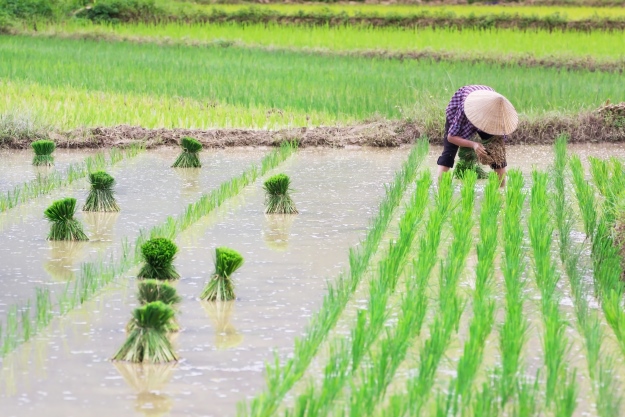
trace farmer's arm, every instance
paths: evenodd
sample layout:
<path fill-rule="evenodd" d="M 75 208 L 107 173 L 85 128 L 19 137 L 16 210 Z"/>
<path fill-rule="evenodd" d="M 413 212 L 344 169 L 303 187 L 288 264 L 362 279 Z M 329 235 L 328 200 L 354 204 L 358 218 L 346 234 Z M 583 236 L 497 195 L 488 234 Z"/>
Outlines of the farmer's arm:
<path fill-rule="evenodd" d="M 474 142 L 470 140 L 465 139 L 459 136 L 453 136 L 450 134 L 447 139 L 451 143 L 456 145 L 460 147 L 473 148 L 478 155 L 486 156 L 487 154 L 486 150 L 480 143 Z"/>

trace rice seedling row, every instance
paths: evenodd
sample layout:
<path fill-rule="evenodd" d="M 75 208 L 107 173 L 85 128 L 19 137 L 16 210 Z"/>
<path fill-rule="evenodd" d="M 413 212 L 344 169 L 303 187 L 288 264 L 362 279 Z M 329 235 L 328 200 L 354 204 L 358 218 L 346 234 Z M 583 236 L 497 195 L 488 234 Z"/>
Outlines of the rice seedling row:
<path fill-rule="evenodd" d="M 446 258 L 441 264 L 441 270 L 439 281 L 438 305 L 433 322 L 430 326 L 430 336 L 424 343 L 419 352 L 418 372 L 407 380 L 405 392 L 392 395 L 387 406 L 379 415 L 392 415 L 396 416 L 415 415 L 426 412 L 428 400 L 436 379 L 436 371 L 461 317 L 464 307 L 465 300 L 458 294 L 458 285 L 471 245 L 471 232 L 473 225 L 473 213 L 475 194 L 475 183 L 477 178 L 474 172 L 468 171 L 464 178 L 459 206 L 451 216 L 452 231 L 453 239 Z M 451 185 L 451 174 L 444 174 L 439 185 L 439 195 L 445 181 Z"/>
<path fill-rule="evenodd" d="M 149 238 L 164 237 L 171 239 L 204 216 L 220 206 L 228 199 L 236 195 L 244 188 L 288 158 L 298 148 L 295 143 L 285 142 L 281 147 L 265 156 L 258 167 L 255 163 L 240 175 L 223 183 L 216 189 L 209 193 L 203 194 L 196 202 L 189 204 L 184 212 L 176 217 L 168 217 L 165 222 L 147 231 L 141 230 L 133 247 L 127 240 L 123 241 L 121 254 L 117 257 L 113 255 L 101 257 L 93 262 L 88 262 L 80 264 L 80 272 L 76 280 L 68 283 L 64 291 L 56 301 L 56 306 L 51 302 L 37 302 L 37 307 L 41 309 L 36 311 L 35 315 L 24 316 L 21 325 L 22 330 L 29 329 L 29 337 L 37 330 L 44 328 L 50 322 L 50 316 L 56 314 L 63 315 L 90 299 L 103 288 L 139 262 L 141 245 Z M 2 338 L 2 351 L 5 355 L 25 340 L 25 330 L 21 333 L 17 330 L 12 311 L 21 311 L 32 302 L 26 301 L 13 306 L 5 321 L 12 324 Z M 36 300 L 41 294 L 49 299 L 49 289 L 42 287 L 36 289 Z"/>
<path fill-rule="evenodd" d="M 548 111 L 573 112 L 596 107 L 608 97 L 615 101 L 624 99 L 614 93 L 620 91 L 618 74 L 585 72 L 571 72 L 563 79 L 556 69 L 502 67 L 484 64 L 416 61 L 404 62 L 348 57 L 319 56 L 289 52 L 272 53 L 264 51 L 223 48 L 164 47 L 147 44 L 111 43 L 20 37 L 5 38 L 0 49 L 0 63 L 12 62 L 10 66 L 0 64 L 0 78 L 12 82 L 33 83 L 57 89 L 74 88 L 142 96 L 174 97 L 220 103 L 245 109 L 261 107 L 289 112 L 317 112 L 330 115 L 336 120 L 365 118 L 375 114 L 395 119 L 429 106 L 443 108 L 452 91 L 477 79 L 503 93 L 527 116 L 541 115 Z M 128 110 L 122 114 L 153 114 L 147 106 Z M 51 118 L 56 115 L 49 101 L 44 107 Z M 201 81 L 194 76 L 198 73 L 207 74 Z M 331 80 L 323 75 L 329 71 L 334 74 Z M 93 125 L 90 120 L 81 120 L 86 125 Z M 26 107 L 32 102 L 20 100 Z M 178 126 L 185 126 L 184 117 Z M 303 97 L 298 91 L 308 91 Z M 62 94 L 56 102 L 65 100 Z M 379 97 L 387 97 L 382 104 Z M 256 76 L 248 77 L 249 70 Z M 513 85 L 508 79 L 516 79 Z"/>
<path fill-rule="evenodd" d="M 596 401 L 596 407 L 598 415 L 604 417 L 620 415 L 620 411 L 622 404 L 622 396 L 619 391 L 619 384 L 616 380 L 612 371 L 616 358 L 608 351 L 602 348 L 605 337 L 601 318 L 597 311 L 590 308 L 586 294 L 591 293 L 589 286 L 584 281 L 582 275 L 585 271 L 585 266 L 579 261 L 583 245 L 575 245 L 570 238 L 574 223 L 571 203 L 567 200 L 566 183 L 566 170 L 569 159 L 566 148 L 567 138 L 564 134 L 557 138 L 554 146 L 555 156 L 553 185 L 554 189 L 554 217 L 558 231 L 560 260 L 566 273 L 572 292 L 578 329 L 583 337 L 586 356 L 588 374 L 592 381 L 592 388 Z"/>
<path fill-rule="evenodd" d="M 134 157 L 144 150 L 144 146 L 140 143 L 132 144 L 125 149 L 111 148 L 108 160 L 105 156 L 104 153 L 100 152 L 86 158 L 84 162 L 70 164 L 65 173 L 55 171 L 47 175 L 39 174 L 35 179 L 16 186 L 12 190 L 8 191 L 0 196 L 0 212 L 4 212 L 33 199 L 50 193 L 54 190 L 69 186 L 93 172 L 112 166 L 125 159 L 129 159 Z"/>
<path fill-rule="evenodd" d="M 446 394 L 440 393 L 437 399 L 438 413 L 442 415 L 452 415 L 463 414 L 470 409 L 473 393 L 473 385 L 482 361 L 486 340 L 490 334 L 494 325 L 495 317 L 494 282 L 495 260 L 498 243 L 498 218 L 502 203 L 499 192 L 500 180 L 495 173 L 491 171 L 484 193 L 479 220 L 480 229 L 477 247 L 477 259 L 475 289 L 473 293 L 472 302 L 473 317 L 469 326 L 469 336 L 463 347 L 463 352 L 458 362 L 456 376 L 451 380 Z"/>
<path fill-rule="evenodd" d="M 544 328 L 543 345 L 545 370 L 545 394 L 547 407 L 552 407 L 557 415 L 572 415 L 575 410 L 578 388 L 576 378 L 576 370 L 571 370 L 567 364 L 566 357 L 571 345 L 565 332 L 567 324 L 560 310 L 560 296 L 557 287 L 560 276 L 551 257 L 551 241 L 554 228 L 550 221 L 547 187 L 548 176 L 545 172 L 533 171 L 532 176 L 533 180 L 530 203 L 530 214 L 528 220 L 528 229 L 533 255 L 536 284 L 541 294 L 541 307 Z"/>
<path fill-rule="evenodd" d="M 267 389 L 246 404 L 242 403 L 238 408 L 238 415 L 261 416 L 270 416 L 274 414 L 285 395 L 304 374 L 323 341 L 338 319 L 369 266 L 370 261 L 376 252 L 383 236 L 390 223 L 393 214 L 399 204 L 406 189 L 416 176 L 418 167 L 426 155 L 428 147 L 426 140 L 421 140 L 412 149 L 407 159 L 395 176 L 394 180 L 386 189 L 386 194 L 379 207 L 377 216 L 373 219 L 367 235 L 359 245 L 349 250 L 349 272 L 339 275 L 334 284 L 329 284 L 328 291 L 318 312 L 312 317 L 303 337 L 296 340 L 293 356 L 282 363 L 277 353 L 273 362 L 267 363 L 265 371 L 267 384 Z"/>
<path fill-rule="evenodd" d="M 387 254 L 377 265 L 377 270 L 369 283 L 369 292 L 368 309 L 358 309 L 356 321 L 349 337 L 335 339 L 330 342 L 330 357 L 324 369 L 324 377 L 320 387 L 316 388 L 314 381 L 310 381 L 307 388 L 295 401 L 294 411 L 286 410 L 285 415 L 298 415 L 323 416 L 329 413 L 336 399 L 339 398 L 345 385 L 358 370 L 362 361 L 366 359 L 372 346 L 376 341 L 388 318 L 388 301 L 397 284 L 406 264 L 406 259 L 411 248 L 425 209 L 428 198 L 431 177 L 428 172 L 421 175 L 416 184 L 416 189 L 408 203 L 402 216 L 399 221 L 399 235 L 397 239 L 390 242 Z"/>
<path fill-rule="evenodd" d="M 411 269 L 405 283 L 405 291 L 402 296 L 396 324 L 387 327 L 384 336 L 377 347 L 370 347 L 366 353 L 367 358 L 357 371 L 352 370 L 353 377 L 350 383 L 350 398 L 346 402 L 347 410 L 342 409 L 346 406 L 338 402 L 334 407 L 333 416 L 342 412 L 352 416 L 373 415 L 378 404 L 383 398 L 397 370 L 403 361 L 415 337 L 419 336 L 424 322 L 428 305 L 427 291 L 431 272 L 437 261 L 443 225 L 452 207 L 452 196 L 451 183 L 446 177 L 440 186 L 435 207 L 430 212 L 424 230 L 418 241 L 418 253 L 411 263 Z M 429 176 L 424 175 L 419 182 L 425 182 L 429 183 Z M 353 331 L 358 331 L 358 323 Z"/>

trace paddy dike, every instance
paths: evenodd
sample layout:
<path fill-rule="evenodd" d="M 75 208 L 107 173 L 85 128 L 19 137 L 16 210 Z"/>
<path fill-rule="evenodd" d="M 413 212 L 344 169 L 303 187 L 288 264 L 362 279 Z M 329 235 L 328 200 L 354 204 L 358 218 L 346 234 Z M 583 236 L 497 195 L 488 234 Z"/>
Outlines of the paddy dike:
<path fill-rule="evenodd" d="M 428 126 L 408 120 L 392 121 L 381 119 L 344 126 L 325 126 L 310 128 L 305 127 L 276 130 L 238 129 L 170 129 L 162 128 L 154 129 L 125 125 L 106 127 L 83 128 L 67 132 L 46 134 L 61 148 L 95 148 L 121 146 L 142 140 L 148 148 L 177 145 L 182 137 L 189 136 L 197 139 L 207 148 L 275 146 L 287 140 L 297 140 L 301 147 L 321 147 L 342 148 L 355 146 L 380 147 L 395 147 L 412 143 L 420 137 L 427 136 L 432 144 L 440 144 L 443 133 L 442 123 L 435 123 Z M 560 116 L 545 117 L 531 121 L 521 120 L 518 130 L 508 138 L 507 145 L 551 145 L 559 134 L 565 133 L 569 135 L 569 143 L 613 143 L 625 141 L 625 117 L 595 112 L 582 114 L 576 117 Z M 31 142 L 37 138 L 20 137 L 0 139 L 0 147 L 18 149 L 28 148 Z"/>

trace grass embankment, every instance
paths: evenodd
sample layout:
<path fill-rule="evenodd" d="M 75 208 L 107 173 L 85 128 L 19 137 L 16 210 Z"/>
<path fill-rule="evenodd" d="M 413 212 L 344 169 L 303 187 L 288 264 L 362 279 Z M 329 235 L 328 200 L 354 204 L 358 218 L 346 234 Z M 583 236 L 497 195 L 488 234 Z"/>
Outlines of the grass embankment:
<path fill-rule="evenodd" d="M 625 59 L 625 37 L 619 32 L 560 32 L 512 30 L 487 31 L 468 29 L 460 31 L 447 27 L 443 29 L 422 28 L 416 29 L 360 27 L 348 25 L 335 27 L 323 26 L 311 27 L 255 24 L 243 25 L 233 23 L 217 24 L 186 24 L 174 23 L 152 24 L 148 23 L 103 25 L 82 21 L 72 21 L 61 23 L 39 24 L 36 32 L 26 25 L 20 32 L 31 35 L 70 38 L 97 39 L 143 43 L 177 44 L 201 46 L 229 46 L 256 47 L 274 50 L 300 50 L 322 54 L 336 54 L 405 59 L 432 59 L 449 61 L 484 62 L 508 66 L 517 65 L 612 71 L 622 71 Z"/>
<path fill-rule="evenodd" d="M 624 100 L 619 74 L 581 71 L 567 73 L 565 78 L 556 69 L 504 67 L 494 65 L 423 61 L 399 61 L 337 56 L 318 56 L 300 53 L 224 48 L 163 47 L 151 44 L 110 43 L 25 37 L 3 37 L 0 46 L 0 90 L 5 98 L 0 105 L 0 113 L 22 111 L 64 130 L 85 126 L 117 125 L 130 123 L 146 127 L 204 128 L 230 126 L 247 127 L 291 126 L 306 124 L 335 124 L 379 116 L 390 119 L 413 117 L 423 126 L 441 127 L 443 110 L 449 98 L 458 87 L 479 80 L 506 95 L 526 119 L 537 120 L 548 114 L 571 115 L 597 107 L 608 98 L 618 102 Z"/>

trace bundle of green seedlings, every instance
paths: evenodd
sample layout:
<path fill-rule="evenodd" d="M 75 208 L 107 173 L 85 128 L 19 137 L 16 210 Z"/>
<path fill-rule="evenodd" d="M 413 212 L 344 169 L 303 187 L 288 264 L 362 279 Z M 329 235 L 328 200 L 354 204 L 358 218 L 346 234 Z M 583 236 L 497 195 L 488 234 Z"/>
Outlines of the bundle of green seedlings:
<path fill-rule="evenodd" d="M 446 173 L 439 184 L 436 207 L 431 211 L 424 231 L 419 240 L 419 248 L 417 257 L 412 264 L 412 270 L 406 282 L 406 289 L 402 297 L 397 322 L 394 326 L 387 327 L 386 337 L 380 342 L 379 348 L 369 349 L 370 361 L 370 366 L 361 367 L 357 379 L 352 382 L 349 409 L 349 416 L 368 416 L 373 414 L 377 405 L 383 398 L 389 385 L 412 345 L 413 339 L 419 335 L 425 318 L 428 304 L 428 297 L 429 279 L 431 272 L 438 260 L 438 254 L 443 226 L 451 210 L 453 189 L 451 185 L 451 175 Z"/>
<path fill-rule="evenodd" d="M 437 406 L 442 415 L 456 415 L 462 410 L 467 410 L 471 404 L 472 386 L 482 360 L 485 344 L 494 324 L 495 302 L 493 296 L 493 282 L 498 233 L 498 216 L 501 206 L 501 197 L 499 193 L 500 180 L 496 173 L 490 172 L 485 190 L 480 215 L 480 233 L 477 248 L 477 260 L 475 289 L 473 297 L 473 317 L 469 326 L 469 337 L 463 348 L 463 354 L 458 362 L 456 376 L 451 380 L 447 395 L 439 394 L 437 401 Z"/>
<path fill-rule="evenodd" d="M 532 174 L 533 182 L 531 191 L 530 210 L 528 225 L 529 234 L 534 260 L 534 273 L 536 280 L 536 284 L 541 294 L 541 307 L 545 331 L 543 339 L 544 360 L 546 368 L 546 389 L 545 396 L 548 406 L 553 406 L 557 415 L 572 415 L 576 407 L 577 385 L 575 378 L 576 372 L 568 369 L 566 359 L 566 355 L 570 348 L 570 343 L 566 335 L 567 322 L 559 310 L 560 296 L 557 287 L 559 276 L 551 256 L 551 242 L 554 228 L 550 220 L 549 201 L 547 190 L 548 174 L 534 170 Z"/>
<path fill-rule="evenodd" d="M 34 151 L 35 155 L 33 159 L 33 165 L 38 166 L 51 166 L 55 163 L 52 154 L 56 146 L 54 142 L 50 140 L 39 140 L 31 143 L 31 146 Z"/>
<path fill-rule="evenodd" d="M 77 220 L 73 218 L 76 210 L 76 199 L 72 198 L 66 198 L 56 201 L 44 211 L 45 217 L 52 223 L 50 231 L 48 236 L 48 240 L 68 240 L 85 241 L 89 240 L 84 232 L 81 223 Z"/>
<path fill-rule="evenodd" d="M 615 361 L 614 357 L 601 349 L 605 336 L 599 314 L 595 309 L 590 308 L 587 296 L 589 289 L 583 279 L 584 270 L 580 265 L 580 254 L 583 248 L 582 244 L 574 245 L 570 237 L 574 225 L 573 210 L 566 197 L 565 175 L 568 157 L 566 147 L 568 136 L 562 135 L 557 138 L 554 148 L 555 152 L 554 177 L 554 211 L 558 232 L 560 247 L 560 259 L 567 275 L 572 290 L 575 310 L 579 330 L 583 337 L 586 354 L 588 373 L 592 382 L 593 391 L 597 399 L 596 403 L 598 414 L 602 416 L 620 416 L 620 406 L 622 402 L 619 385 L 611 369 Z"/>
<path fill-rule="evenodd" d="M 91 189 L 88 196 L 85 204 L 83 207 L 83 211 L 99 212 L 116 212 L 120 210 L 114 197 L 113 186 L 115 182 L 114 178 L 104 171 L 97 171 L 89 174 L 89 181 L 91 185 Z"/>
<path fill-rule="evenodd" d="M 201 168 L 201 163 L 198 155 L 202 148 L 202 144 L 197 140 L 193 138 L 189 137 L 182 137 L 180 145 L 182 149 L 182 153 L 178 157 L 172 166 L 172 167 L 177 168 Z"/>
<path fill-rule="evenodd" d="M 305 335 L 296 345 L 292 356 L 284 362 L 276 353 L 274 361 L 267 364 L 266 369 L 267 390 L 256 397 L 248 404 L 239 404 L 238 413 L 243 416 L 258 416 L 269 417 L 275 415 L 280 402 L 295 383 L 301 379 L 317 352 L 321 344 L 337 321 L 368 268 L 372 257 L 378 252 L 380 243 L 406 190 L 415 178 L 419 167 L 429 150 L 428 138 L 422 138 L 412 149 L 406 160 L 395 174 L 394 179 L 386 189 L 386 193 L 379 206 L 377 215 L 373 220 L 365 239 L 356 248 L 349 248 L 349 270 L 347 274 L 341 273 L 329 288 L 321 307 L 311 320 L 305 331 Z"/>
<path fill-rule="evenodd" d="M 236 297 L 234 293 L 234 284 L 232 280 L 232 274 L 242 266 L 244 261 L 242 256 L 236 251 L 232 249 L 224 247 L 219 247 L 215 249 L 215 270 L 200 297 L 202 300 L 213 301 L 223 301 L 234 300 Z"/>
<path fill-rule="evenodd" d="M 167 335 L 169 325 L 174 316 L 174 311 L 172 307 L 160 301 L 154 301 L 137 308 L 133 312 L 132 324 L 128 326 L 131 329 L 124 344 L 114 356 L 112 360 L 138 363 L 160 363 L 177 361 L 178 358 Z"/>
<path fill-rule="evenodd" d="M 176 245 L 171 240 L 164 238 L 153 238 L 141 245 L 141 255 L 145 263 L 139 272 L 137 277 L 141 279 L 174 280 L 180 277 L 173 265 L 173 261 L 178 249 Z"/>
<path fill-rule="evenodd" d="M 465 173 L 471 171 L 476 174 L 478 179 L 483 179 L 488 178 L 488 175 L 483 169 L 479 163 L 477 155 L 475 151 L 471 148 L 464 147 L 460 147 L 458 153 L 459 158 L 455 166 L 454 171 L 454 177 L 460 179 L 464 178 Z"/>
<path fill-rule="evenodd" d="M 282 143 L 280 147 L 264 156 L 259 165 L 253 164 L 236 177 L 230 179 L 209 193 L 203 194 L 201 198 L 187 206 L 183 213 L 175 217 L 169 217 L 163 224 L 153 227 L 149 233 L 141 233 L 134 242 L 134 251 L 127 239 L 123 239 L 121 254 L 117 257 L 113 255 L 101 257 L 95 261 L 81 264 L 79 277 L 74 282 L 72 286 L 67 285 L 59 298 L 57 306 L 59 315 L 63 315 L 72 309 L 83 304 L 97 294 L 106 286 L 121 276 L 142 259 L 140 251 L 142 244 L 146 242 L 148 236 L 155 236 L 164 235 L 172 237 L 187 229 L 196 222 L 222 205 L 225 201 L 241 192 L 243 188 L 253 183 L 258 177 L 263 175 L 275 168 L 294 153 L 297 149 L 297 143 L 293 141 L 287 141 Z M 37 330 L 47 326 L 53 313 L 53 304 L 41 302 L 40 292 L 49 296 L 49 288 L 36 288 L 36 300 L 30 300 L 20 303 L 19 308 L 22 310 L 35 301 L 38 309 L 36 315 L 29 320 L 25 327 L 33 320 L 37 320 Z M 138 146 L 132 146 L 126 149 L 126 157 L 135 157 L 144 147 L 142 143 Z M 7 353 L 24 340 L 15 333 Z"/>
<path fill-rule="evenodd" d="M 138 283 L 138 287 L 137 300 L 142 306 L 154 302 L 159 301 L 175 309 L 175 306 L 182 301 L 175 288 L 167 283 L 156 280 L 148 279 Z M 173 316 L 166 326 L 166 330 L 170 332 L 174 332 L 179 330 L 179 326 Z M 136 324 L 136 320 L 132 320 L 128 324 L 127 331 L 131 332 Z"/>
<path fill-rule="evenodd" d="M 330 412 L 333 403 L 347 382 L 358 369 L 359 365 L 385 326 L 388 301 L 395 288 L 404 267 L 428 201 L 431 178 L 430 173 L 426 171 L 417 181 L 416 189 L 407 205 L 404 213 L 399 222 L 399 236 L 397 240 L 390 242 L 388 253 L 380 263 L 374 280 L 371 281 L 369 289 L 369 304 L 367 310 L 358 310 L 357 320 L 349 338 L 334 339 L 331 345 L 331 356 L 324 370 L 324 378 L 321 388 L 317 391 L 312 380 L 305 393 L 299 396 L 296 402 L 294 415 L 325 416 Z M 451 181 L 446 181 L 449 187 L 442 186 L 450 191 L 447 195 L 451 198 Z"/>
<path fill-rule="evenodd" d="M 267 179 L 264 184 L 266 212 L 268 214 L 297 214 L 298 212 L 290 196 L 290 178 L 284 174 L 277 174 Z"/>
<path fill-rule="evenodd" d="M 383 415 L 403 416 L 408 415 L 421 415 L 422 410 L 434 385 L 436 371 L 454 332 L 457 328 L 464 308 L 464 301 L 458 293 L 458 288 L 461 274 L 471 247 L 471 232 L 473 225 L 473 212 L 475 197 L 475 184 L 478 176 L 472 171 L 466 171 L 462 188 L 460 204 L 451 218 L 453 240 L 449 249 L 446 260 L 442 263 L 439 280 L 439 305 L 433 322 L 430 327 L 430 335 L 419 352 L 419 369 L 417 374 L 406 381 L 406 394 L 397 394 L 392 396 L 388 404 L 388 408 L 383 411 Z"/>

